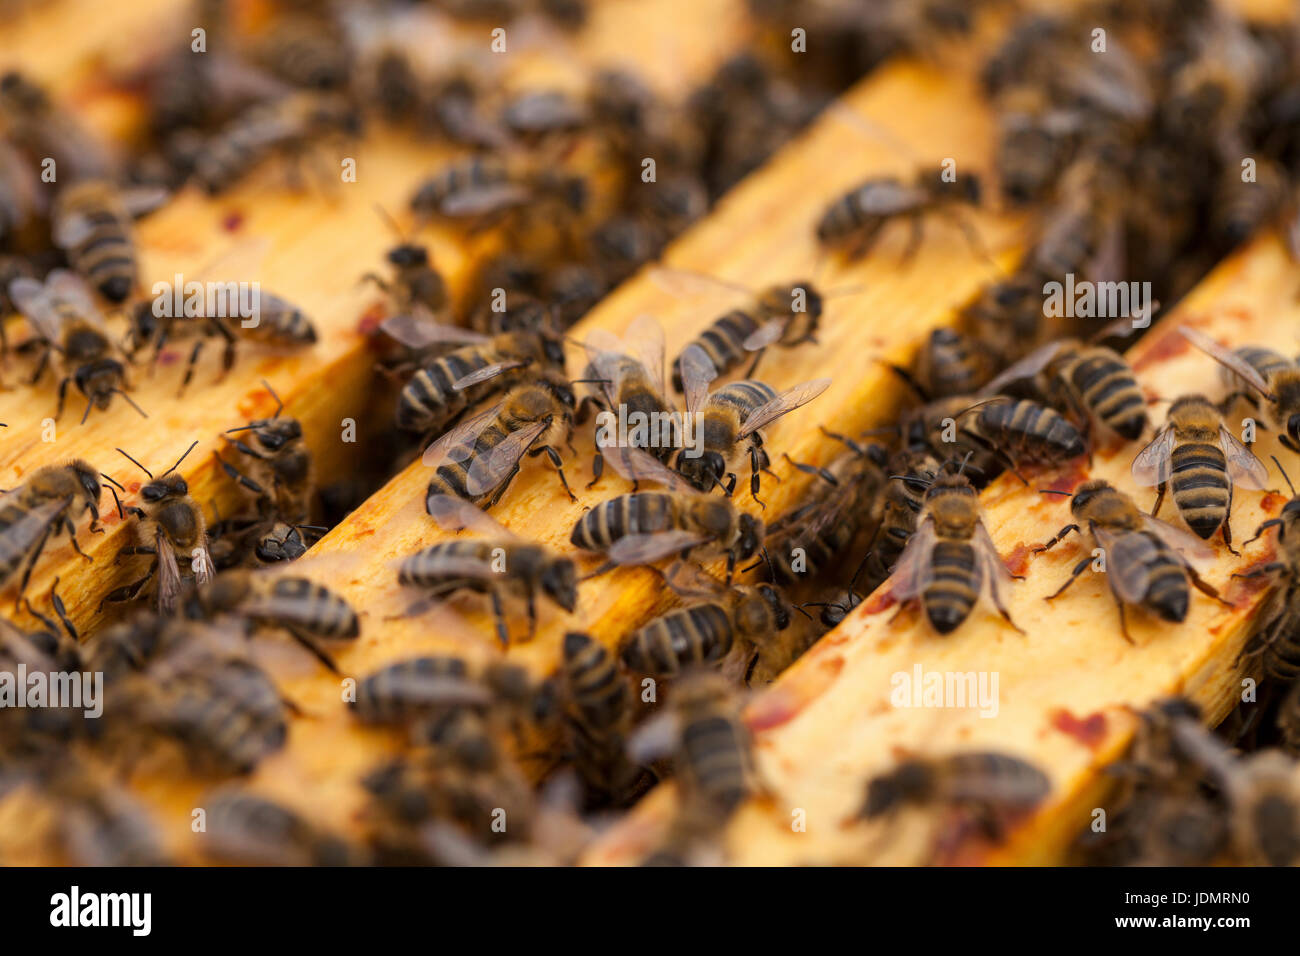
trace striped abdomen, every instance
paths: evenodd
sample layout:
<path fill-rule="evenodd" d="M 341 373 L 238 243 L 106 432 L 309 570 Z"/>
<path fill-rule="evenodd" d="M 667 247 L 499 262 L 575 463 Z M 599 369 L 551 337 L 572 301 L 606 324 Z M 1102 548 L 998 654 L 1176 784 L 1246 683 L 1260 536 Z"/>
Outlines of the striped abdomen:
<path fill-rule="evenodd" d="M 418 370 L 402 389 L 398 401 L 397 424 L 400 429 L 425 432 L 438 429 L 466 408 L 472 397 L 477 400 L 479 388 L 473 387 L 463 390 L 454 389 L 454 383 L 491 363 L 483 349 L 466 347 L 447 354 Z"/>
<path fill-rule="evenodd" d="M 357 684 L 355 698 L 350 705 L 357 718 L 368 723 L 402 723 L 446 707 L 445 688 L 448 680 L 463 680 L 468 676 L 464 659 L 450 656 L 423 656 L 396 662 L 368 675 Z"/>
<path fill-rule="evenodd" d="M 571 632 L 565 637 L 563 675 L 569 701 L 567 719 L 575 766 L 589 791 L 618 798 L 631 782 L 634 772 L 626 756 L 624 734 L 629 718 L 630 693 L 616 660 L 602 645 L 583 633 Z"/>
<path fill-rule="evenodd" d="M 40 516 L 14 502 L 0 506 L 0 585 L 6 581 L 19 570 L 24 560 L 47 532 L 51 523 L 49 519 L 37 520 Z"/>
<path fill-rule="evenodd" d="M 752 315 L 745 311 L 737 309 L 726 313 L 717 319 L 697 338 L 691 343 L 700 346 L 708 355 L 721 377 L 753 356 L 743 348 L 745 340 L 758 329 L 759 323 Z M 680 357 L 674 361 L 672 373 L 674 388 L 682 392 L 681 363 Z"/>
<path fill-rule="evenodd" d="M 292 625 L 314 635 L 333 638 L 355 638 L 359 633 L 359 623 L 355 612 L 349 603 L 331 590 L 305 578 L 282 577 L 275 580 L 271 587 L 271 595 L 277 606 L 282 609 L 293 607 L 301 609 L 300 613 L 291 616 L 282 613 L 277 616 L 276 621 Z"/>
<path fill-rule="evenodd" d="M 1100 420 L 1124 438 L 1131 441 L 1139 439 L 1148 424 L 1145 398 L 1130 366 L 1116 355 L 1098 351 L 1084 357 L 1070 370 L 1071 381 L 1085 406 Z"/>
<path fill-rule="evenodd" d="M 470 451 L 456 460 L 448 459 L 438 466 L 427 490 L 429 497 L 444 494 L 466 499 L 481 497 L 493 489 L 482 489 L 475 493 L 468 491 L 468 482 L 470 471 L 480 459 L 485 458 L 512 433 L 498 420 L 483 429 L 474 440 Z M 461 448 L 467 447 L 462 443 Z"/>
<path fill-rule="evenodd" d="M 1177 441 L 1170 457 L 1171 476 L 1169 482 L 1171 491 L 1180 513 L 1192 531 L 1202 538 L 1210 538 L 1227 518 L 1231 490 L 1225 455 L 1216 437 L 1212 440 Z"/>
<path fill-rule="evenodd" d="M 658 492 L 636 492 L 609 499 L 588 511 L 577 521 L 571 534 L 571 543 L 580 548 L 592 551 L 604 551 L 626 536 L 634 534 L 651 534 L 675 529 L 679 525 L 674 498 L 669 494 Z"/>
<path fill-rule="evenodd" d="M 123 302 L 135 287 L 137 279 L 137 267 L 134 247 L 130 234 L 130 226 L 124 217 L 104 203 L 87 199 L 83 201 L 75 196 L 60 205 L 59 216 L 78 215 L 87 226 L 85 235 L 66 250 L 70 265 L 109 301 L 117 303 Z"/>
<path fill-rule="evenodd" d="M 1127 533 L 1112 544 L 1108 559 L 1110 573 L 1122 575 L 1143 575 L 1147 582 L 1142 605 L 1164 620 L 1177 623 L 1185 620 L 1190 602 L 1190 591 L 1187 574 L 1181 562 L 1161 540 L 1149 531 Z"/>
<path fill-rule="evenodd" d="M 1265 381 L 1269 382 L 1274 374 L 1289 368 L 1293 368 L 1294 364 L 1278 353 L 1266 348 L 1255 346 L 1244 346 L 1235 350 L 1236 354 L 1258 372 Z M 1225 378 L 1240 383 L 1240 379 L 1224 368 Z"/>
<path fill-rule="evenodd" d="M 489 574 L 466 576 L 464 569 L 466 565 L 490 567 L 495 544 L 483 539 L 464 539 L 443 542 L 421 550 L 403 561 L 399 570 L 399 583 L 420 588 L 436 596 L 443 595 L 462 588 L 485 591 L 491 576 Z"/>
<path fill-rule="evenodd" d="M 941 539 L 935 542 L 931 558 L 933 579 L 922 591 L 922 603 L 928 619 L 939 634 L 951 633 L 966 619 L 977 600 L 981 582 L 974 549 L 969 542 Z"/>
<path fill-rule="evenodd" d="M 750 755 L 748 734 L 738 720 L 722 714 L 710 714 L 691 720 L 683 726 L 677 763 L 678 771 L 689 794 L 705 803 L 711 810 L 727 816 L 746 799 L 749 793 L 749 780 Z"/>
<path fill-rule="evenodd" d="M 226 661 L 216 672 L 199 675 L 185 675 L 168 685 L 168 707 L 159 720 L 160 729 L 177 737 L 207 762 L 224 771 L 242 773 L 250 772 L 264 756 L 282 747 L 287 736 L 287 726 L 282 699 L 276 686 L 258 667 L 238 661 Z"/>
<path fill-rule="evenodd" d="M 1038 767 L 1016 757 L 996 752 L 971 752 L 954 754 L 944 759 L 939 779 L 939 785 L 944 798 L 953 801 L 972 801 L 1007 809 L 1028 809 L 1037 805 L 1050 791 L 1050 781 Z"/>
<path fill-rule="evenodd" d="M 1029 400 L 1019 400 L 986 406 L 979 412 L 978 425 L 980 433 L 1009 452 L 1013 458 L 1030 463 L 1052 464 L 1084 454 L 1087 450 L 1082 436 L 1078 429 L 1053 409 Z"/>
<path fill-rule="evenodd" d="M 838 198 L 826 210 L 819 222 L 816 230 L 818 240 L 824 243 L 833 243 L 851 238 L 860 231 L 879 226 L 886 217 L 917 209 L 915 192 L 894 178 L 880 178 L 866 181 Z"/>
<path fill-rule="evenodd" d="M 626 665 L 635 671 L 658 677 L 675 676 L 690 666 L 711 663 L 721 659 L 732 649 L 734 633 L 729 613 L 718 604 L 707 603 L 672 611 L 656 619 L 630 636 L 621 655 Z"/>

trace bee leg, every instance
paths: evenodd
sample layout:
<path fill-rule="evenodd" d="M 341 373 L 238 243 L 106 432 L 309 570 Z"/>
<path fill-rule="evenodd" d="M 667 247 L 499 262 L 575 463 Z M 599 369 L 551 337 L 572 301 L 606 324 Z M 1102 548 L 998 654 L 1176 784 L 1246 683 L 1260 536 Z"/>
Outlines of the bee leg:
<path fill-rule="evenodd" d="M 40 380 L 48 366 L 52 349 L 47 346 L 44 350 L 33 375 L 29 381 L 28 385 L 34 385 Z"/>
<path fill-rule="evenodd" d="M 377 273 L 371 271 L 362 275 L 357 285 L 363 285 L 369 282 L 373 284 L 386 294 L 391 294 L 391 289 L 390 285 L 386 279 Z"/>
<path fill-rule="evenodd" d="M 152 566 L 146 575 L 134 582 L 111 591 L 101 600 L 98 610 L 102 610 L 103 606 L 108 603 L 124 603 L 135 599 L 143 588 L 154 575 L 154 570 Z"/>
<path fill-rule="evenodd" d="M 1233 603 L 1224 599 L 1214 587 L 1205 581 L 1191 565 L 1185 563 L 1184 565 L 1193 586 L 1207 596 L 1230 608 L 1236 607 Z"/>
<path fill-rule="evenodd" d="M 589 490 L 596 485 L 603 473 L 604 459 L 603 454 L 597 446 L 593 460 L 592 467 L 593 478 L 585 487 Z"/>
<path fill-rule="evenodd" d="M 1092 556 L 1090 555 L 1077 563 L 1070 576 L 1067 580 L 1057 591 L 1052 594 L 1047 596 L 1045 600 L 1050 602 L 1059 596 L 1080 577 L 1083 572 L 1086 571 L 1092 562 Z"/>
<path fill-rule="evenodd" d="M 924 236 L 924 225 L 921 211 L 915 211 L 909 215 L 910 234 L 908 242 L 900 259 L 900 265 L 908 265 L 913 260 L 920 249 Z"/>
<path fill-rule="evenodd" d="M 67 533 L 74 551 L 89 563 L 94 560 L 82 550 L 76 536 L 76 527 L 69 518 L 63 518 L 63 525 L 64 529 Z"/>
<path fill-rule="evenodd" d="M 64 409 L 67 394 L 68 386 L 72 380 L 72 376 L 66 376 L 60 383 L 58 390 L 58 397 L 55 416 L 55 420 L 60 418 Z"/>
<path fill-rule="evenodd" d="M 1228 495 L 1228 499 L 1223 523 L 1221 527 L 1224 542 L 1228 551 L 1235 556 L 1240 556 L 1241 552 L 1232 547 L 1232 537 L 1230 524 L 1233 499 L 1234 486 L 1229 481 Z"/>
<path fill-rule="evenodd" d="M 56 578 L 51 587 L 50 594 L 51 604 L 55 611 L 66 632 L 73 641 L 79 643 L 80 639 L 77 630 L 67 615 L 65 606 L 61 598 L 57 593 L 59 578 Z"/>
<path fill-rule="evenodd" d="M 115 563 L 119 563 L 122 556 L 146 555 L 157 555 L 156 548 L 149 546 L 126 546 L 119 550 L 115 559 Z"/>
<path fill-rule="evenodd" d="M 759 349 L 756 353 L 754 358 L 744 373 L 743 378 L 748 379 L 753 377 L 766 349 Z"/>
<path fill-rule="evenodd" d="M 1166 493 L 1167 484 L 1163 482 L 1158 485 L 1157 492 L 1157 496 L 1150 514 L 1154 517 L 1158 515 Z"/>
<path fill-rule="evenodd" d="M 789 464 L 796 469 L 805 473 L 813 475 L 820 478 L 833 486 L 840 484 L 833 474 L 826 469 L 821 467 L 805 463 L 801 463 L 794 460 L 786 453 L 781 454 Z"/>
<path fill-rule="evenodd" d="M 572 503 L 577 501 L 576 496 L 572 493 L 563 470 L 562 459 L 557 451 L 550 446 L 544 446 L 543 450 L 556 469 L 559 478 L 565 492 Z"/>
<path fill-rule="evenodd" d="M 491 499 L 484 508 L 485 511 L 496 505 L 504 494 L 515 477 L 519 473 L 520 467 L 517 462 L 511 471 L 497 488 Z M 574 500 L 572 495 L 570 493 L 570 498 Z"/>
<path fill-rule="evenodd" d="M 527 595 L 527 613 L 529 621 L 529 628 L 528 635 L 530 640 L 536 635 L 537 617 L 535 594 L 530 590 Z"/>
<path fill-rule="evenodd" d="M 497 636 L 503 648 L 508 648 L 510 644 L 502 600 L 498 590 L 493 587 L 490 591 L 491 604 L 494 616 Z"/>
<path fill-rule="evenodd" d="M 286 632 L 297 642 L 314 656 L 332 673 L 339 674 L 338 667 L 328 653 L 316 643 L 313 638 L 298 628 L 281 625 Z"/>
<path fill-rule="evenodd" d="M 183 394 L 192 381 L 197 363 L 205 345 L 206 339 L 200 338 L 195 344 L 187 361 L 186 368 L 179 389 L 179 394 Z"/>
<path fill-rule="evenodd" d="M 20 582 L 14 607 L 18 607 L 35 565 L 47 542 L 51 532 L 47 527 L 32 552 Z"/>
<path fill-rule="evenodd" d="M 1113 595 L 1118 611 L 1120 622 L 1120 628 L 1121 634 L 1126 641 L 1131 644 L 1136 643 L 1131 636 L 1127 628 L 1125 603 L 1117 596 Z"/>
<path fill-rule="evenodd" d="M 1027 633 L 1022 628 L 1017 625 L 1011 617 L 1008 610 L 1003 602 L 1000 591 L 995 581 L 990 581 L 989 586 L 989 590 L 994 604 L 999 614 L 1014 630 L 1023 635 Z M 1023 579 L 1022 575 L 1019 579 Z"/>
<path fill-rule="evenodd" d="M 228 476 L 245 488 L 260 496 L 264 496 L 266 492 L 259 484 L 241 473 L 233 466 L 220 457 L 220 455 L 214 452 L 214 456 Z"/>
<path fill-rule="evenodd" d="M 760 653 L 756 648 L 747 666 L 744 676 L 744 682 L 746 686 L 749 686 L 754 671 L 760 659 Z"/>
<path fill-rule="evenodd" d="M 1045 544 L 1035 549 L 1030 553 L 1041 553 L 1049 550 L 1061 541 L 1071 533 L 1079 531 L 1079 525 L 1071 523 L 1063 528 L 1050 540 Z"/>
<path fill-rule="evenodd" d="M 867 454 L 866 450 L 858 443 L 852 439 L 842 434 L 831 431 L 822 426 L 819 430 L 827 437 L 841 443 L 857 454 L 863 456 Z"/>
<path fill-rule="evenodd" d="M 1235 572 L 1230 577 L 1247 579 L 1274 574 L 1287 570 L 1287 565 L 1282 562 L 1274 562 L 1269 564 L 1258 567 L 1248 572 Z"/>
<path fill-rule="evenodd" d="M 729 497 L 733 496 L 737 481 L 737 476 L 732 473 L 727 473 L 725 482 L 720 483 L 724 490 L 724 493 Z"/>

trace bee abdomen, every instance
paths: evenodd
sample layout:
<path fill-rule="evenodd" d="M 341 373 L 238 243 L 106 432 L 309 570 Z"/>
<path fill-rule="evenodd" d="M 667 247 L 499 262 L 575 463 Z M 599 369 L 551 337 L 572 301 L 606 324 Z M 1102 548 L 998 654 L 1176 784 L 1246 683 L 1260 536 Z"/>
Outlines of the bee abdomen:
<path fill-rule="evenodd" d="M 978 597 L 978 584 L 974 551 L 967 542 L 941 541 L 936 542 L 932 556 L 933 579 L 923 591 L 923 604 L 928 619 L 938 633 L 947 634 L 956 629 L 968 616 Z"/>
<path fill-rule="evenodd" d="M 656 676 L 673 676 L 692 665 L 711 663 L 721 659 L 731 650 L 734 635 L 730 619 L 724 609 L 715 604 L 703 604 L 670 612 L 633 633 L 623 652 L 623 660 L 632 669 Z"/>
<path fill-rule="evenodd" d="M 1160 556 L 1148 566 L 1149 581 L 1144 605 L 1166 621 L 1181 622 L 1186 618 L 1190 603 L 1190 590 L 1185 570 L 1173 557 L 1162 551 Z"/>
<path fill-rule="evenodd" d="M 366 723 L 400 723 L 438 706 L 437 690 L 439 683 L 449 679 L 463 679 L 468 675 L 465 660 L 456 657 L 431 655 L 399 661 L 372 673 L 358 683 L 354 700 L 349 703 L 356 717 Z"/>
<path fill-rule="evenodd" d="M 1124 438 L 1134 440 L 1140 437 L 1148 422 L 1145 398 L 1128 364 L 1109 356 L 1094 356 L 1082 360 L 1073 373 L 1074 382 L 1086 405 L 1105 423 Z"/>
<path fill-rule="evenodd" d="M 1078 429 L 1053 409 L 1028 400 L 989 405 L 979 412 L 979 428 L 986 436 L 1004 442 L 1029 461 L 1048 464 L 1084 454 L 1087 450 L 1082 436 Z"/>
<path fill-rule="evenodd" d="M 681 746 L 688 778 L 696 793 L 713 807 L 724 813 L 729 813 L 748 797 L 749 788 L 746 777 L 748 762 L 748 744 L 743 729 L 733 720 L 721 715 L 715 715 L 694 720 L 683 728 Z"/>
<path fill-rule="evenodd" d="M 738 309 L 727 313 L 716 320 L 692 343 L 701 347 L 712 361 L 719 375 L 724 375 L 739 365 L 747 355 L 742 343 L 759 327 L 757 321 L 747 312 Z M 679 357 L 674 363 L 673 370 L 674 387 L 681 392 L 682 384 L 680 365 L 681 361 Z"/>
<path fill-rule="evenodd" d="M 1176 446 L 1171 456 L 1172 474 L 1170 482 L 1172 492 L 1180 512 L 1190 528 L 1202 538 L 1209 538 L 1220 526 L 1226 517 L 1230 493 L 1230 487 L 1224 454 L 1218 446 L 1207 443 L 1190 443 Z"/>

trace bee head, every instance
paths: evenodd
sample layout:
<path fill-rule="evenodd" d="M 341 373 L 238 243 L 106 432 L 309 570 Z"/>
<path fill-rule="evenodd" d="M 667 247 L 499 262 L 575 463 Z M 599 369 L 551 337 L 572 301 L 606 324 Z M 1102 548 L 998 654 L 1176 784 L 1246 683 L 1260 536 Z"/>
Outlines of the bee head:
<path fill-rule="evenodd" d="M 1072 497 L 1071 504 L 1071 512 L 1077 516 L 1084 514 L 1091 505 L 1103 495 L 1112 490 L 1110 484 L 1102 480 L 1091 480 L 1079 486 Z"/>
<path fill-rule="evenodd" d="M 389 250 L 386 257 L 388 262 L 397 268 L 410 268 L 427 266 L 429 262 L 428 252 L 425 246 L 415 243 L 402 243 Z"/>
<path fill-rule="evenodd" d="M 76 460 L 69 465 L 69 469 L 75 478 L 83 496 L 93 513 L 97 517 L 99 503 L 102 492 L 102 485 L 98 471 L 83 460 Z"/>
<path fill-rule="evenodd" d="M 861 812 L 862 816 L 869 819 L 879 816 L 902 803 L 923 795 L 931 784 L 931 773 L 922 762 L 909 760 L 902 763 L 892 772 L 873 778 L 868 785 L 866 799 Z"/>
<path fill-rule="evenodd" d="M 254 436 L 259 445 L 266 450 L 271 451 L 280 450 L 286 443 L 302 438 L 302 430 L 300 422 L 293 418 L 277 418 L 264 422 L 261 426 L 254 429 Z"/>
<path fill-rule="evenodd" d="M 1288 419 L 1286 425 L 1287 434 L 1292 444 L 1292 450 L 1300 449 L 1300 411 L 1291 415 Z"/>
<path fill-rule="evenodd" d="M 720 482 L 726 471 L 725 460 L 721 453 L 715 450 L 707 451 L 697 457 L 688 457 L 684 451 L 678 456 L 677 469 L 686 481 L 699 491 L 709 491 Z"/>
<path fill-rule="evenodd" d="M 541 580 L 542 590 L 561 607 L 571 613 L 575 610 L 577 599 L 577 579 L 574 563 L 568 559 L 557 559 L 550 562 L 544 570 Z"/>
<path fill-rule="evenodd" d="M 559 337 L 543 334 L 540 338 L 542 355 L 547 363 L 558 368 L 563 368 L 564 362 L 564 353 L 563 342 Z"/>
<path fill-rule="evenodd" d="M 157 503 L 167 499 L 183 497 L 188 494 L 188 484 L 180 474 L 170 474 L 151 481 L 142 487 L 140 494 L 145 501 Z"/>
<path fill-rule="evenodd" d="M 739 535 L 735 548 L 738 558 L 743 560 L 753 556 L 758 553 L 762 545 L 764 534 L 764 526 L 762 520 L 746 513 L 740 513 L 739 518 Z"/>
<path fill-rule="evenodd" d="M 784 630 L 789 626 L 790 620 L 789 609 L 776 588 L 769 584 L 759 584 L 758 590 L 762 598 L 771 610 L 777 630 Z"/>

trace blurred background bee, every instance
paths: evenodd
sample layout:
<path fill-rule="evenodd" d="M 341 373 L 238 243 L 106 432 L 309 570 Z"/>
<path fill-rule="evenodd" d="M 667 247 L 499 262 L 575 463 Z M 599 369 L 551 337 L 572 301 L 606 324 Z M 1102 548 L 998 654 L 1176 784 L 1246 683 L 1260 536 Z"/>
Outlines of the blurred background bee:
<path fill-rule="evenodd" d="M 166 192 L 157 188 L 139 187 L 121 190 L 105 180 L 86 180 L 65 186 L 56 195 L 51 214 L 52 232 L 55 243 L 64 250 L 72 267 L 91 286 L 110 303 L 121 304 L 134 292 L 138 284 L 138 270 L 135 246 L 131 233 L 132 220 L 160 206 L 167 197 Z"/>
<path fill-rule="evenodd" d="M 23 568 L 18 590 L 19 598 L 25 590 L 33 569 L 50 537 L 61 530 L 66 532 L 75 550 L 88 560 L 77 541 L 73 513 L 79 501 L 91 516 L 90 530 L 99 530 L 99 503 L 102 493 L 102 481 L 112 481 L 83 460 L 75 460 L 66 466 L 49 465 L 38 469 L 21 485 L 0 494 L 0 584 L 5 584 Z"/>

